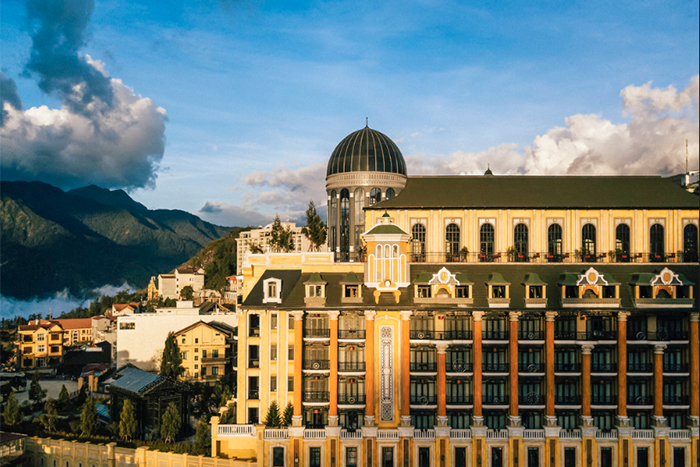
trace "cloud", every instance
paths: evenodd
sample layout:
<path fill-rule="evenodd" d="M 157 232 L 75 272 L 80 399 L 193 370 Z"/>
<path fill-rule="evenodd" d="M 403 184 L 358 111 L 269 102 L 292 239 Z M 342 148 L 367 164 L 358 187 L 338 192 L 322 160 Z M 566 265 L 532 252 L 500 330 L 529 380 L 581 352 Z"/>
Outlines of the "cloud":
<path fill-rule="evenodd" d="M 164 154 L 166 112 L 152 101 L 137 94 L 118 79 L 110 77 L 103 63 L 79 52 L 85 41 L 86 30 L 93 10 L 93 2 L 89 0 L 30 0 L 27 4 L 27 16 L 33 44 L 26 72 L 37 78 L 39 86 L 45 93 L 56 95 L 62 102 L 60 110 L 42 106 L 22 110 L 19 96 L 3 95 L 3 123 L 0 134 L 3 141 L 2 178 L 10 180 L 39 180 L 65 188 L 94 184 L 110 188 L 154 187 L 159 162 Z"/>
<path fill-rule="evenodd" d="M 261 206 L 265 205 L 273 207 L 279 211 L 296 210 L 305 211 L 309 201 L 313 199 L 317 206 L 325 206 L 325 182 L 326 162 L 321 162 L 295 169 L 280 165 L 271 171 L 256 171 L 244 177 L 244 183 L 248 186 L 259 188 L 255 192 L 246 194 L 246 200 L 252 205 Z"/>
<path fill-rule="evenodd" d="M 14 109 L 18 110 L 22 110 L 22 101 L 17 93 L 16 84 L 12 79 L 6 76 L 4 72 L 0 72 L 0 104 L 2 107 L 0 115 L 0 127 L 4 126 L 4 121 L 7 117 L 7 111 L 4 110 L 5 104 Z"/>
<path fill-rule="evenodd" d="M 237 226 L 254 226 L 265 225 L 269 223 L 274 219 L 274 215 L 266 214 L 260 212 L 246 207 L 228 203 L 212 201 L 207 201 L 200 209 L 198 215 L 210 222 L 216 223 L 220 225 Z"/>

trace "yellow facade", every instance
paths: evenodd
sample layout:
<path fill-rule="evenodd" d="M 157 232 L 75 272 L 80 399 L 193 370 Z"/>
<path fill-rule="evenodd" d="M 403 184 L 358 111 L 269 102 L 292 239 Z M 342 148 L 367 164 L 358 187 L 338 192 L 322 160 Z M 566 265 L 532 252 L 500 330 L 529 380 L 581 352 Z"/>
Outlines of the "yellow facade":
<path fill-rule="evenodd" d="M 181 354 L 183 371 L 182 377 L 187 380 L 214 383 L 223 377 L 231 374 L 233 370 L 233 355 L 235 347 L 235 330 L 219 323 L 205 323 L 201 321 L 175 333 L 175 338 Z"/>
<path fill-rule="evenodd" d="M 22 369 L 32 369 L 50 367 L 54 367 L 62 361 L 64 350 L 64 330 L 60 325 L 47 321 L 40 321 L 42 322 L 19 326 L 18 333 L 18 341 L 16 342 L 18 354 L 18 366 Z"/>

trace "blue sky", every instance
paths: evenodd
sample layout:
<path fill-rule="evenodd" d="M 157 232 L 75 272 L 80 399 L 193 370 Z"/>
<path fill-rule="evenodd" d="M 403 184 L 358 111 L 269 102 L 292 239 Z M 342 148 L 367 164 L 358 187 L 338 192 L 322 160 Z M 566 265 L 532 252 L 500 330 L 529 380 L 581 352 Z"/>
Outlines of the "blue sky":
<path fill-rule="evenodd" d="M 691 159 L 697 168 L 698 138 L 698 3 L 661 1 L 607 2 L 354 2 L 109 1 L 67 0 L 66 4 L 80 12 L 93 7 L 85 25 L 70 29 L 82 34 L 69 51 L 110 78 L 118 102 L 98 110 L 76 106 L 69 115 L 74 137 L 87 131 L 80 118 L 114 130 L 119 144 L 86 138 L 78 151 L 67 144 L 56 150 L 58 164 L 38 167 L 34 153 L 49 144 L 25 128 L 59 123 L 58 110 L 72 102 L 71 91 L 42 92 L 39 79 L 55 80 L 61 69 L 50 65 L 57 55 L 33 42 L 42 23 L 73 22 L 72 14 L 58 19 L 27 9 L 64 4 L 57 0 L 19 2 L 3 0 L 0 56 L 5 77 L 14 81 L 23 107 L 8 114 L 3 135 L 9 155 L 2 166 L 4 179 L 39 179 L 68 188 L 89 183 L 128 190 L 132 197 L 151 208 L 183 209 L 222 225 L 262 224 L 276 213 L 296 219 L 311 197 L 322 207 L 325 164 L 337 142 L 366 122 L 394 139 L 408 161 L 409 173 L 482 173 L 489 162 L 495 173 L 673 173 L 684 163 L 684 139 L 690 139 Z M 140 109 L 131 130 L 113 122 Z M 50 71 L 28 63 L 35 57 L 43 58 Z M 109 154 L 96 162 L 91 147 Z"/>

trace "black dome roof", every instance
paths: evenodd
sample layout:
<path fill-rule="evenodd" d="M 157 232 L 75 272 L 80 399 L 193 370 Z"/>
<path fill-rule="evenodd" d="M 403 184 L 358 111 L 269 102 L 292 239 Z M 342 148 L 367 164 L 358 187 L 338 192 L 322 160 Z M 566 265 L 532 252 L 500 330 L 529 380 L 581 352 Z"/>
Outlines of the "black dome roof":
<path fill-rule="evenodd" d="M 362 129 L 352 133 L 343 139 L 334 150 L 328 163 L 327 176 L 340 173 L 367 171 L 384 172 L 406 175 L 406 166 L 405 161 L 399 149 L 393 141 L 381 132 L 366 127 Z"/>

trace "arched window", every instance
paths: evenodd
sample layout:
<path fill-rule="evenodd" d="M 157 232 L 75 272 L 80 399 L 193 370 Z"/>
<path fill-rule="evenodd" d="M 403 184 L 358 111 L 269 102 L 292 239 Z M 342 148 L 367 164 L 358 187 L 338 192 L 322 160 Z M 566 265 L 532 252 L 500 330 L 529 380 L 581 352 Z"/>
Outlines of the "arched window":
<path fill-rule="evenodd" d="M 630 227 L 626 224 L 619 224 L 616 229 L 615 260 L 619 262 L 629 262 L 630 258 Z"/>
<path fill-rule="evenodd" d="M 591 224 L 585 224 L 582 229 L 582 242 L 581 257 L 582 261 L 587 262 L 591 261 L 592 262 L 596 261 L 596 227 Z"/>
<path fill-rule="evenodd" d="M 349 251 L 349 236 L 350 212 L 349 189 L 342 189 L 340 193 L 340 254 L 346 256 Z M 344 257 L 340 260 L 347 261 L 348 257 Z"/>
<path fill-rule="evenodd" d="M 381 201 L 381 189 L 375 187 L 371 189 L 370 194 L 370 205 L 372 205 Z"/>
<path fill-rule="evenodd" d="M 653 224 L 650 229 L 650 262 L 662 262 L 665 260 L 664 253 L 664 229 L 662 225 L 658 224 Z"/>
<path fill-rule="evenodd" d="M 519 262 L 523 262 L 528 261 L 528 227 L 524 224 L 520 223 L 515 226 L 514 233 L 514 237 L 515 255 L 514 260 Z"/>
<path fill-rule="evenodd" d="M 335 251 L 337 242 L 336 243 L 337 221 L 337 209 L 338 207 L 337 194 L 335 190 L 332 190 L 330 194 L 330 209 L 328 222 L 330 226 L 330 232 L 329 245 L 331 251 Z"/>
<path fill-rule="evenodd" d="M 562 227 L 558 224 L 552 224 L 548 229 L 548 262 L 560 262 L 562 258 Z"/>
<path fill-rule="evenodd" d="M 683 262 L 698 262 L 698 228 L 693 224 L 688 224 L 684 229 L 684 253 Z"/>
<path fill-rule="evenodd" d="M 395 193 L 394 189 L 390 188 L 389 188 L 386 190 L 385 197 L 387 200 L 391 199 L 395 197 Z"/>
<path fill-rule="evenodd" d="M 365 204 L 365 193 L 363 188 L 357 188 L 354 193 L 354 213 L 355 235 L 354 243 L 356 251 L 362 246 L 360 235 L 364 232 L 365 218 L 364 208 Z"/>
<path fill-rule="evenodd" d="M 458 225 L 452 223 L 447 226 L 446 231 L 446 245 L 447 261 L 459 261 L 459 247 L 460 229 Z"/>
<path fill-rule="evenodd" d="M 416 262 L 425 262 L 425 252 L 426 230 L 424 225 L 417 223 L 412 228 L 412 260 Z"/>
<path fill-rule="evenodd" d="M 495 237 L 494 228 L 492 224 L 486 223 L 481 226 L 480 231 L 480 261 L 493 261 L 494 251 L 494 241 Z"/>

